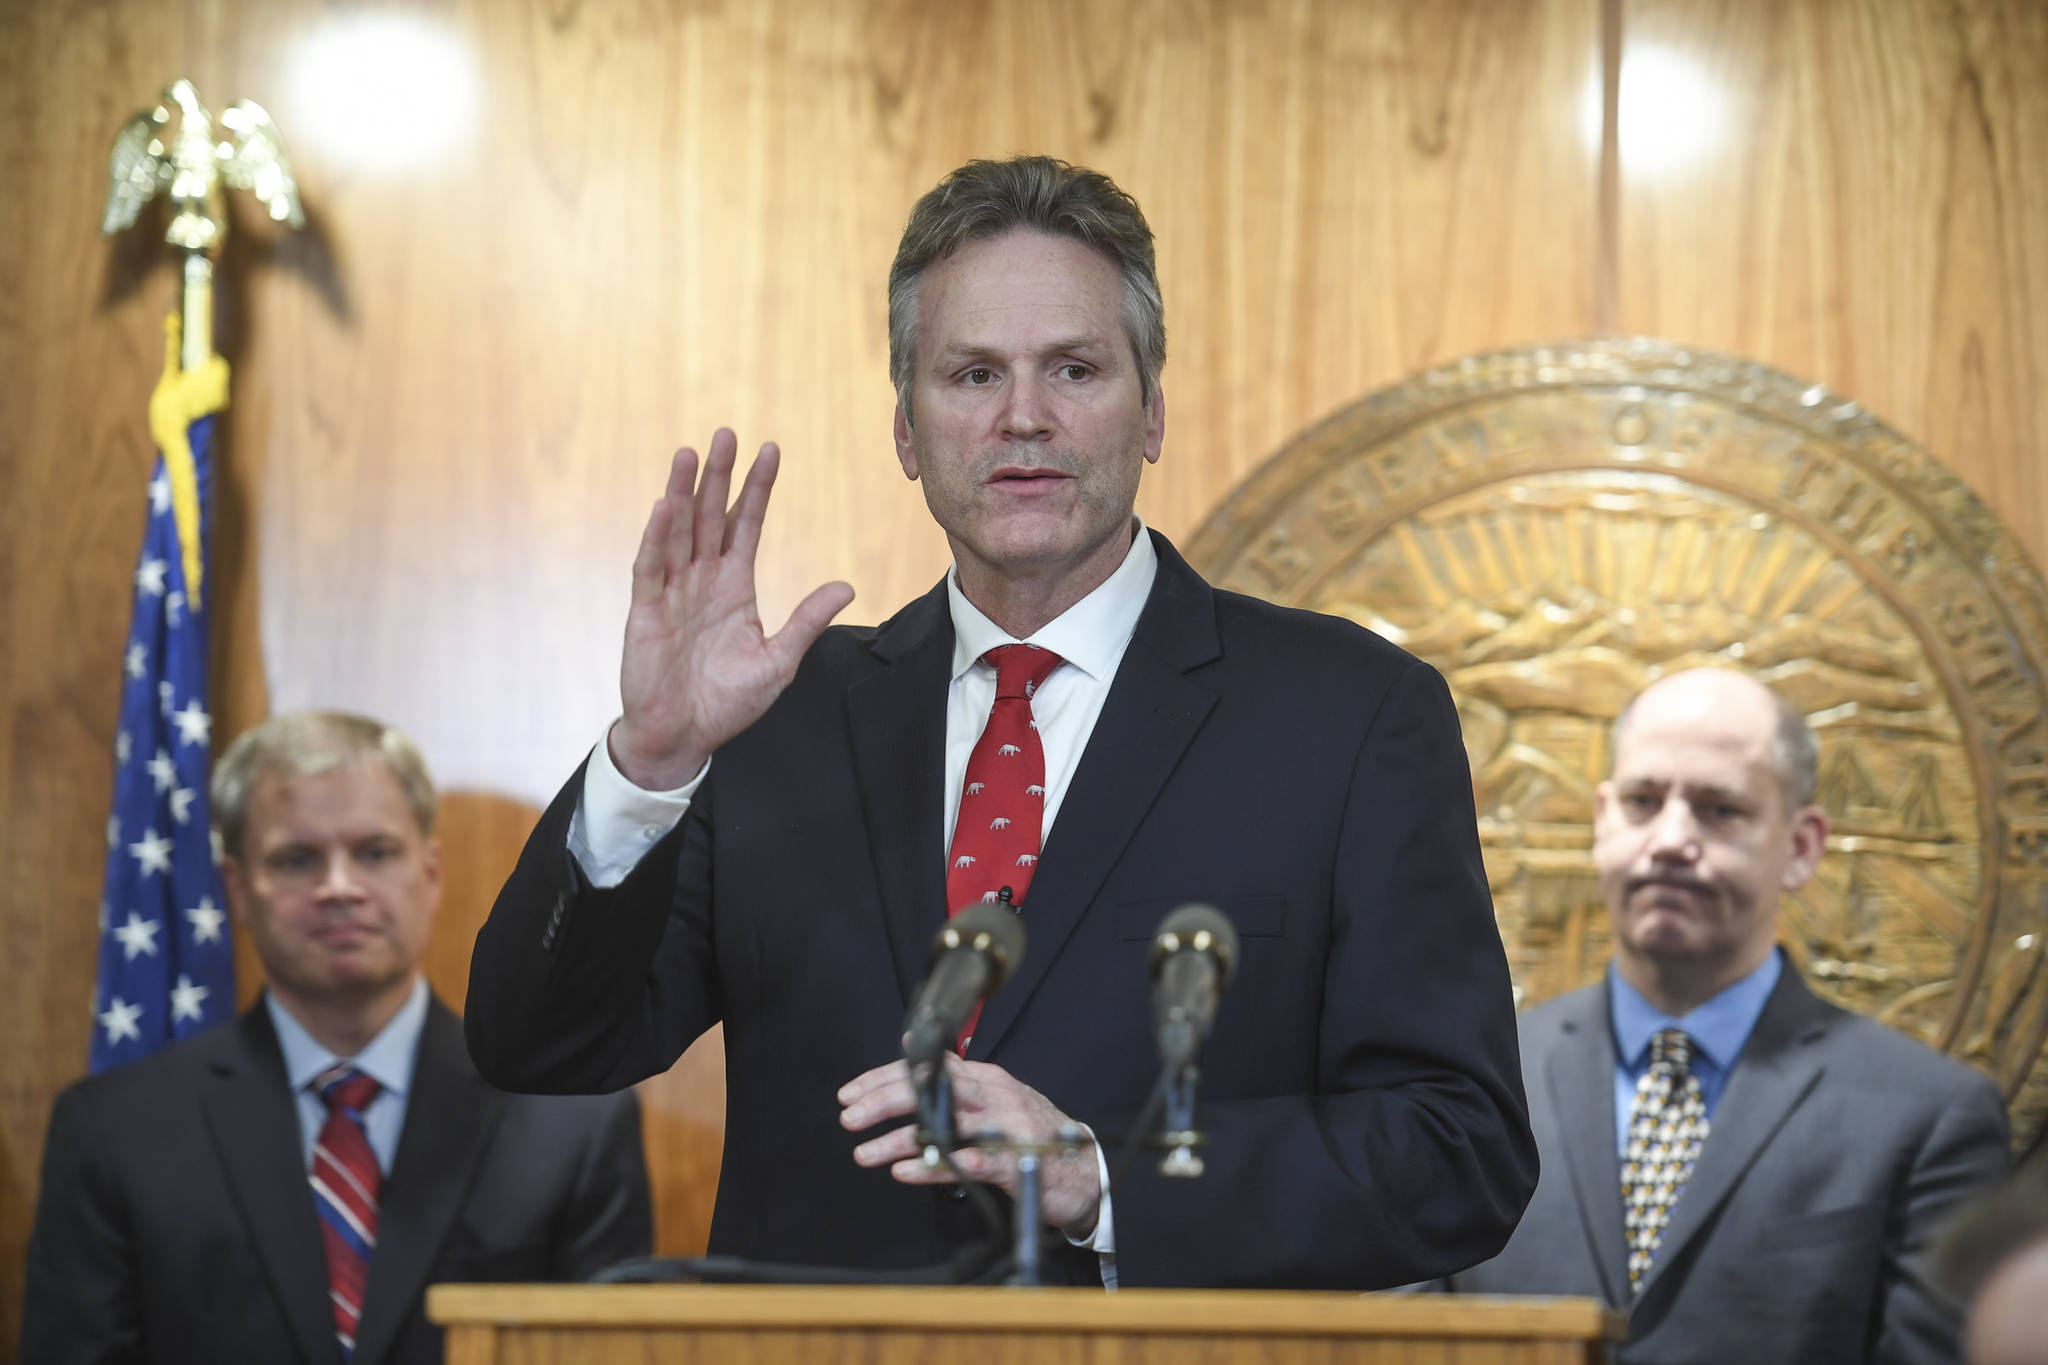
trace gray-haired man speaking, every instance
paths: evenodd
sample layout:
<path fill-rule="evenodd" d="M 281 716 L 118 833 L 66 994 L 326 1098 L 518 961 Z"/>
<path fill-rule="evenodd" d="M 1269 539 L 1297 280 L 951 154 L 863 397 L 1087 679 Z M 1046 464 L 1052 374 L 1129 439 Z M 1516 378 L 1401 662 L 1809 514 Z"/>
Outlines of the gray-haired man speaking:
<path fill-rule="evenodd" d="M 1132 509 L 1140 475 L 1163 451 L 1165 334 L 1150 231 L 1134 202 L 1103 176 L 1042 157 L 964 165 L 916 204 L 889 279 L 895 452 L 953 549 L 946 579 L 877 628 L 825 627 L 852 597 L 845 583 L 819 587 L 771 637 L 756 613 L 752 563 L 779 453 L 766 445 L 728 508 L 737 442 L 720 431 L 703 461 L 679 451 L 636 558 L 621 672 L 623 715 L 547 812 L 477 942 L 466 1023 L 479 1068 L 505 1086 L 601 1091 L 662 1070 L 712 1023 L 723 1021 L 729 1104 L 712 1250 L 814 1266 L 903 1267 L 941 1263 L 982 1232 L 948 1175 L 917 1160 L 911 1083 L 899 1055 L 905 1010 L 948 913 L 1008 893 L 1029 932 L 1025 960 L 963 1038 L 953 1081 L 961 1128 L 1045 1140 L 1072 1119 L 1107 1143 L 1133 1124 L 1156 1073 L 1145 956 L 1160 918 L 1182 901 L 1213 901 L 1236 921 L 1242 957 L 1202 1061 L 1207 1176 L 1166 1182 L 1145 1161 L 1112 1192 L 1100 1149 L 1051 1163 L 1037 1217 L 1058 1231 L 1048 1278 L 1134 1284 L 1390 1285 L 1473 1264 L 1505 1241 L 1534 1181 L 1505 964 L 1479 858 L 1466 762 L 1448 689 L 1432 669 L 1352 625 L 1213 590 Z M 1017 1190 L 1014 1162 L 962 1154 L 967 1177 Z"/>

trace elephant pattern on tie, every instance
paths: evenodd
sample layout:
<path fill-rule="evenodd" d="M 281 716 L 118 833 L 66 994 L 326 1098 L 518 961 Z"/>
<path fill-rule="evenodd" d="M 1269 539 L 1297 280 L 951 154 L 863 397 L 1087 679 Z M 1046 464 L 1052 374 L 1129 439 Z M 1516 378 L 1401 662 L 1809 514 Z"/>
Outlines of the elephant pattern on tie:
<path fill-rule="evenodd" d="M 971 905 L 999 900 L 1005 887 L 1013 907 L 1022 905 L 1038 860 L 1044 831 L 1045 757 L 1040 737 L 1032 722 L 1031 695 L 1062 661 L 1059 655 L 1034 645 L 999 646 L 981 657 L 998 672 L 996 692 L 988 721 L 969 756 L 949 856 L 947 899 L 949 914 Z M 963 1052 L 975 1021 L 971 1019 L 959 1042 Z"/>

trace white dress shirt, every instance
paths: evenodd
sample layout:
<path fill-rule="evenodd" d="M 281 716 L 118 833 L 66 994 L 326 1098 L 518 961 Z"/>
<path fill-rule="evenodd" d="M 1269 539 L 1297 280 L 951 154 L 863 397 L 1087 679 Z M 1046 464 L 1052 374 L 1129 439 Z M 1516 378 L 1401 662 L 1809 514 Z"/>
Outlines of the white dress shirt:
<path fill-rule="evenodd" d="M 1016 642 L 1036 645 L 1058 654 L 1063 661 L 1033 694 L 1030 702 L 1045 756 L 1046 788 L 1041 845 L 1046 841 L 1154 583 L 1158 558 L 1142 522 L 1135 519 L 1136 533 L 1123 562 L 1099 587 L 1022 642 L 1012 638 L 970 602 L 959 587 L 957 566 L 947 575 L 946 586 L 955 640 L 947 702 L 944 783 L 944 845 L 950 849 L 968 759 L 988 720 L 995 697 L 996 669 L 980 660 L 991 649 Z M 643 791 L 619 773 L 601 739 L 586 766 L 583 791 L 569 828 L 568 848 L 595 887 L 619 885 L 651 847 L 680 821 L 710 764 L 682 788 L 660 792 Z M 1105 1158 L 1098 1143 L 1096 1151 L 1103 1194 L 1093 1234 L 1073 1241 L 1101 1255 L 1105 1285 L 1115 1288 L 1114 1235 Z"/>

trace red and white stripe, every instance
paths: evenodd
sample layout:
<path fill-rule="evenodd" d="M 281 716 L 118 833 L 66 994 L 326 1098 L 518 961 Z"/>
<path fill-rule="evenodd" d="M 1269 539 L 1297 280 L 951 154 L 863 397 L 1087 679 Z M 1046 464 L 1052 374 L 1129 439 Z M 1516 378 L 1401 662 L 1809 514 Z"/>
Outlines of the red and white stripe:
<path fill-rule="evenodd" d="M 363 1126 L 362 1112 L 378 1092 L 377 1082 L 349 1068 L 338 1068 L 315 1081 L 315 1087 L 329 1112 L 316 1141 L 309 1178 L 320 1219 L 337 1337 L 346 1360 L 352 1357 L 367 1281 L 369 1257 L 376 1247 L 381 1172 Z"/>

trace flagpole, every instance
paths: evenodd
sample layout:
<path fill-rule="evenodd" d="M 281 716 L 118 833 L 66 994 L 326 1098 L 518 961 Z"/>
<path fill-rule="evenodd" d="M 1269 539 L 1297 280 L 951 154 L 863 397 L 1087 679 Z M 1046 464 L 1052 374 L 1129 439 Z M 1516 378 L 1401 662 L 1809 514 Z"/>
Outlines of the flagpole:
<path fill-rule="evenodd" d="M 148 400 L 148 424 L 159 454 L 150 483 L 126 649 L 99 925 L 100 938 L 90 1061 L 93 1072 L 127 1064 L 233 1015 L 235 1000 L 233 952 L 209 799 L 213 719 L 208 708 L 209 637 L 204 582 L 210 521 L 208 491 L 229 391 L 229 365 L 213 348 L 213 273 L 228 227 L 223 187 L 252 189 L 275 220 L 304 222 L 282 141 L 262 108 L 244 101 L 223 112 L 221 137 L 191 83 L 180 79 L 165 90 L 162 102 L 131 117 L 113 143 L 104 234 L 133 226 L 145 201 L 165 192 L 173 210 L 164 236 L 179 262 L 180 306 L 165 319 L 164 369 Z"/>
<path fill-rule="evenodd" d="M 188 250 L 183 253 L 182 274 L 181 341 L 181 370 L 191 372 L 202 370 L 214 354 L 212 340 L 213 298 L 213 262 L 203 250 Z"/>

